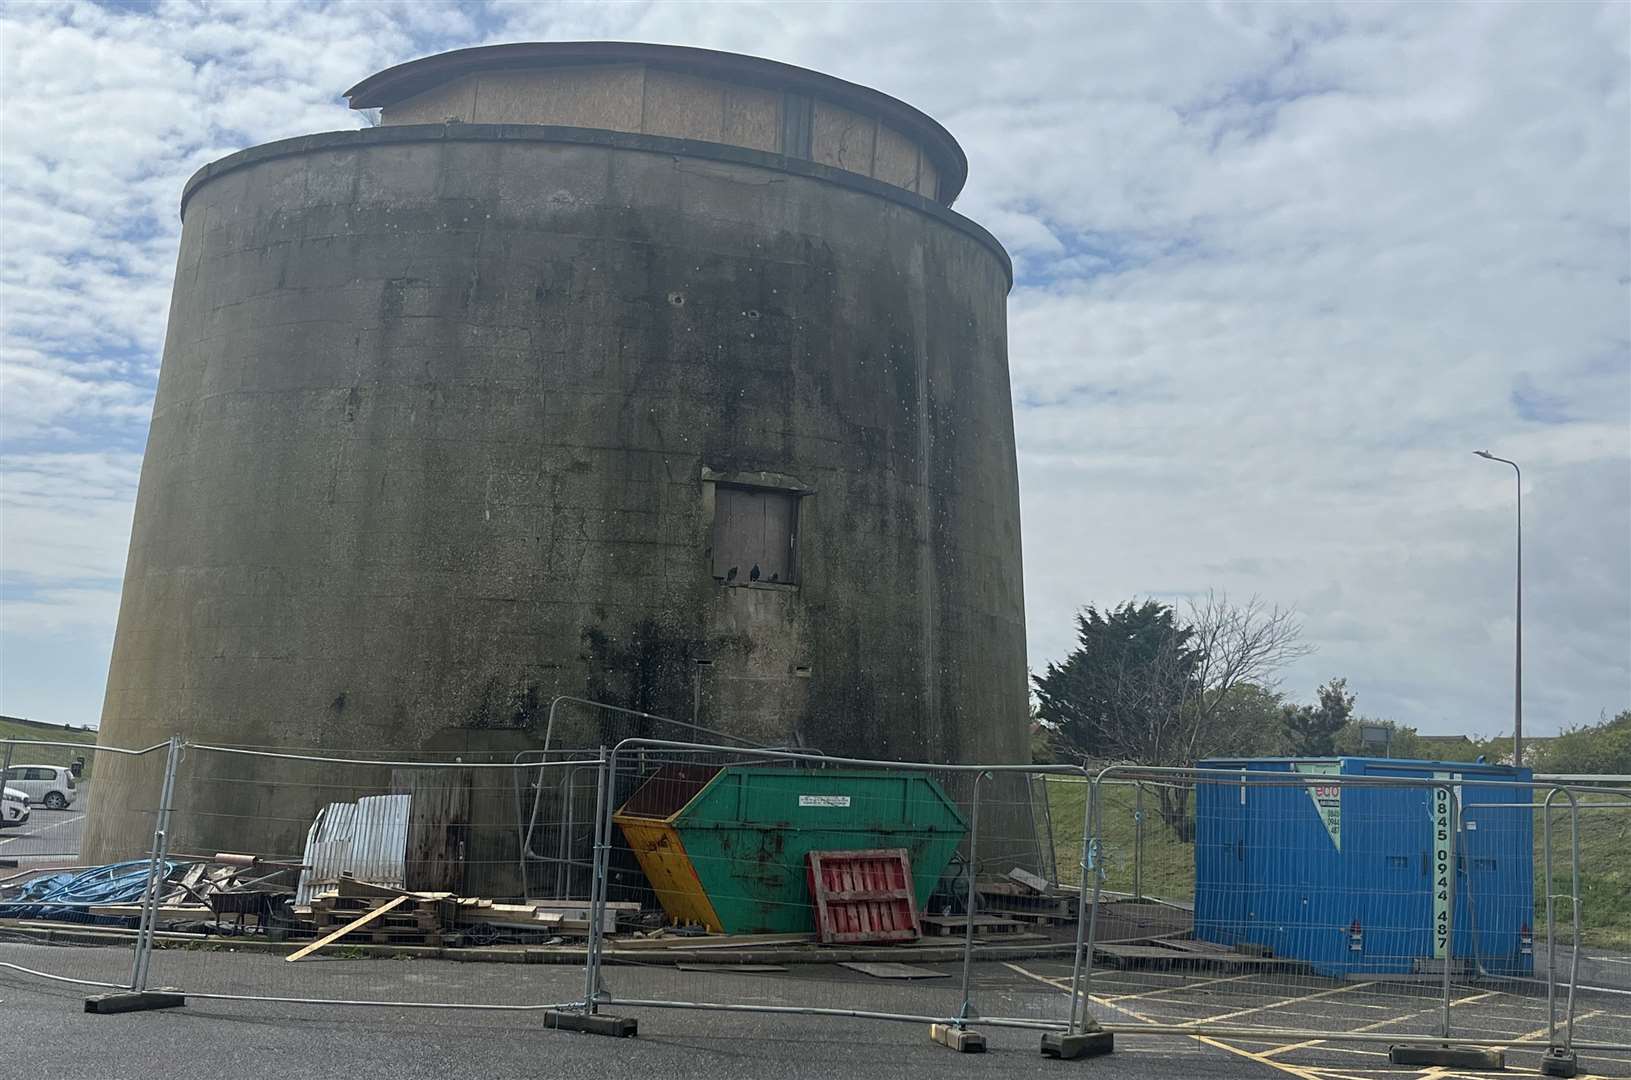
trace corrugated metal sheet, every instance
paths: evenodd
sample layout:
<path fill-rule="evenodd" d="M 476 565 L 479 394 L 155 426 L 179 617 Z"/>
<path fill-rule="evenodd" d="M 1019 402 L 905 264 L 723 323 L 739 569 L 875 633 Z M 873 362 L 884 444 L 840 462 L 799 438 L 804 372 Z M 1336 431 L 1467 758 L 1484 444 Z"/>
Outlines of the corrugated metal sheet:
<path fill-rule="evenodd" d="M 405 794 L 364 797 L 357 801 L 357 817 L 353 825 L 351 841 L 351 863 L 347 871 L 359 879 L 400 888 L 405 886 L 405 859 L 411 797 Z"/>
<path fill-rule="evenodd" d="M 333 803 L 320 812 L 309 831 L 303 861 L 306 865 L 297 887 L 296 904 L 308 904 L 320 883 L 331 882 L 347 874 L 360 880 L 401 888 L 405 886 L 405 860 L 411 796 L 405 794 L 362 797 L 355 803 Z"/>

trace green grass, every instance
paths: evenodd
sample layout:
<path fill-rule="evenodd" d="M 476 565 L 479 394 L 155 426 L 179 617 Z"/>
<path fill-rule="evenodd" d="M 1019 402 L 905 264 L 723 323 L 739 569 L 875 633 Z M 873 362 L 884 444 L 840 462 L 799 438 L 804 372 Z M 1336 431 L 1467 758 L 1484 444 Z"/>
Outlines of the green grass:
<path fill-rule="evenodd" d="M 1142 859 L 1135 858 L 1137 796 L 1131 788 L 1110 784 L 1101 797 L 1100 853 L 1107 891 L 1134 893 L 1135 876 L 1141 880 L 1143 895 L 1189 902 L 1194 896 L 1194 850 L 1161 821 L 1153 792 L 1145 794 Z M 1631 808 L 1621 809 L 1583 809 L 1580 814 L 1582 940 L 1590 946 L 1631 951 Z M 1050 777 L 1046 788 L 1061 882 L 1077 884 L 1086 784 L 1071 777 Z M 1554 891 L 1566 899 L 1571 885 L 1567 809 L 1554 810 Z M 1538 811 L 1535 826 L 1535 891 L 1538 928 L 1544 916 L 1543 836 Z M 1569 929 L 1567 905 L 1556 904 L 1558 938 L 1565 939 Z M 1584 796 L 1582 802 L 1608 802 L 1607 796 Z"/>
<path fill-rule="evenodd" d="M 89 747 L 95 744 L 98 733 L 93 730 L 67 729 L 60 727 L 23 722 L 7 718 L 0 718 L 0 739 L 15 739 L 20 740 L 13 750 L 12 760 L 14 765 L 69 765 L 75 756 L 84 756 L 85 762 L 84 779 L 90 779 L 94 754 L 66 747 L 28 746 L 27 741 L 71 742 Z M 4 748 L 0 746 L 0 759 L 4 754 Z"/>
<path fill-rule="evenodd" d="M 1604 809 L 1583 808 L 1579 814 L 1582 938 L 1588 945 L 1631 951 L 1631 803 L 1622 808 Z M 1553 854 L 1554 894 L 1566 900 L 1570 889 L 1569 828 L 1567 810 L 1554 810 L 1553 831 Z M 1542 828 L 1537 812 L 1535 893 L 1538 907 L 1544 906 L 1543 847 Z M 1554 901 L 1558 935 L 1562 938 L 1569 933 L 1568 908 Z M 1582 804 L 1613 802 L 1608 796 L 1581 796 Z"/>
<path fill-rule="evenodd" d="M 1099 856 L 1104 867 L 1104 889 L 1111 891 L 1132 893 L 1139 882 L 1145 896 L 1188 901 L 1194 894 L 1194 867 L 1193 846 L 1180 842 L 1171 830 L 1160 822 L 1153 796 L 1145 797 L 1142 854 L 1138 859 L 1137 796 L 1132 790 L 1113 784 L 1105 789 L 1100 802 L 1104 818 L 1099 833 Z M 1078 884 L 1083 813 L 1087 784 L 1072 777 L 1049 777 L 1048 798 L 1061 881 Z"/>

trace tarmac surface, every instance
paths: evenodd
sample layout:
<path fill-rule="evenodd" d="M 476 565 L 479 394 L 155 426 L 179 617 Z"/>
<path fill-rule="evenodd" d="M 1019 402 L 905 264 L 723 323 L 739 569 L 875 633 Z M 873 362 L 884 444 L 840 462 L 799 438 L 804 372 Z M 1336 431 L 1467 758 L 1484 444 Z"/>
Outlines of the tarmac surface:
<path fill-rule="evenodd" d="M 1118 1032 L 1115 1056 L 1068 1063 L 1040 1057 L 1038 1031 L 972 1023 L 989 1040 L 987 1055 L 960 1055 L 928 1041 L 925 1024 L 840 1017 L 607 1006 L 601 1011 L 638 1018 L 641 1033 L 631 1041 L 545 1029 L 541 1011 L 415 1008 L 189 998 L 184 1009 L 110 1016 L 85 1015 L 81 1006 L 87 989 L 0 968 L 0 1005 L 5 1021 L 0 1078 L 277 1078 L 607 1076 L 625 1073 L 714 1079 L 848 1076 L 1003 1077 L 1114 1070 L 1116 1076 L 1209 1080 L 1290 1075 L 1305 1080 L 1461 1080 L 1474 1072 L 1389 1067 L 1386 1043 L 1284 1037 L 1222 1038 Z M 1430 1034 L 1441 1013 L 1436 990 L 1418 983 L 1338 982 L 1286 975 L 1100 971 L 1093 979 L 1093 1012 L 1112 1025 L 1221 1023 L 1331 1033 Z M 582 971 L 568 966 L 353 959 L 340 955 L 293 964 L 265 955 L 167 950 L 154 954 L 152 983 L 215 993 L 357 999 L 548 1003 L 573 1000 L 582 993 Z M 745 972 L 722 965 L 684 972 L 665 966 L 607 968 L 606 983 L 615 997 L 952 1015 L 960 999 L 957 965 L 923 965 L 943 977 L 894 982 L 827 965 L 796 965 L 779 972 Z M 1546 999 L 1532 988 L 1505 984 L 1453 988 L 1455 1029 L 1507 1047 L 1508 1071 L 1535 1075 L 1541 1049 L 1509 1040 L 1545 1038 Z M 973 969 L 976 1005 L 985 1015 L 1062 1020 L 1070 977 L 1069 959 L 1041 959 L 977 963 Z M 128 975 L 128 949 L 29 945 L 0 937 L 0 961 L 115 983 Z M 1631 996 L 1583 992 L 1576 1006 L 1579 1039 L 1631 1040 Z M 1631 1054 L 1582 1050 L 1582 1076 L 1631 1077 Z"/>
<path fill-rule="evenodd" d="M 1092 977 L 1093 1014 L 1118 1031 L 1114 1056 L 1066 1063 L 1039 1056 L 1039 1031 L 972 1023 L 988 1040 L 986 1055 L 961 1055 L 929 1042 L 924 1022 L 609 1005 L 603 1011 L 639 1019 L 640 1035 L 630 1041 L 545 1029 L 541 1010 L 512 1008 L 581 1000 L 581 967 L 358 958 L 340 950 L 293 965 L 271 954 L 163 949 L 153 956 L 150 986 L 179 986 L 190 993 L 323 999 L 304 1004 L 191 996 L 184 1009 L 108 1016 L 84 1014 L 83 998 L 98 988 L 48 980 L 0 966 L 0 1078 L 272 1080 L 379 1077 L 605 1077 L 624 1073 L 715 1080 L 852 1076 L 999 1077 L 1053 1074 L 1073 1070 L 1156 1080 L 1241 1080 L 1289 1075 L 1303 1080 L 1467 1080 L 1474 1072 L 1390 1067 L 1386 1043 L 1316 1038 L 1343 1032 L 1419 1038 L 1436 1032 L 1443 1006 L 1437 981 L 1337 981 L 1279 971 L 1097 970 Z M 722 963 L 682 970 L 667 965 L 607 967 L 606 984 L 615 998 L 872 1011 L 946 1018 L 956 1014 L 962 1001 L 958 964 L 920 964 L 922 979 L 887 980 L 830 965 L 788 965 L 784 970 L 751 972 Z M 1548 1007 L 1542 982 L 1513 980 L 1453 986 L 1451 1010 L 1455 1032 L 1506 1048 L 1508 1071 L 1535 1075 L 1542 1049 L 1513 1043 L 1546 1038 Z M 1068 1006 L 1069 958 L 978 961 L 972 970 L 975 1008 L 984 1015 L 1062 1024 Z M 1576 1008 L 1576 1041 L 1631 1045 L 1631 959 L 1584 949 Z M 129 948 L 43 945 L 0 931 L 0 961 L 73 979 L 124 985 L 130 974 Z M 27 828 L 0 833 L 0 856 L 26 867 L 73 860 L 89 797 L 62 812 L 36 808 Z M 1126 1030 L 1148 1024 L 1193 1026 L 1200 1023 L 1296 1030 L 1305 1036 L 1229 1037 L 1142 1034 Z M 1631 1078 L 1631 1051 L 1581 1050 L 1581 1076 Z M 449 1002 L 512 1007 L 501 1011 L 405 1007 L 408 1002 Z M 332 1004 L 335 999 L 399 1003 L 370 1006 Z"/>
<path fill-rule="evenodd" d="M 89 800 L 88 792 L 79 797 L 65 810 L 55 811 L 38 804 L 32 806 L 29 821 L 22 826 L 0 830 L 0 859 L 17 860 L 22 868 L 46 862 L 73 862 L 78 857 Z"/>

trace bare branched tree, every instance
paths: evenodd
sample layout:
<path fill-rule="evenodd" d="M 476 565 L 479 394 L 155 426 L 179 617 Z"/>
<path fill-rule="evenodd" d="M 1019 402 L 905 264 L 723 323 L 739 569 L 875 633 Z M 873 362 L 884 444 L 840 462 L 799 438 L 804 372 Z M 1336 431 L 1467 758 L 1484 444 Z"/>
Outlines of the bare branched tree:
<path fill-rule="evenodd" d="M 1062 751 L 1074 757 L 1187 767 L 1206 757 L 1260 752 L 1267 734 L 1260 723 L 1242 723 L 1234 705 L 1248 688 L 1272 701 L 1281 669 L 1313 650 L 1301 641 L 1302 627 L 1293 610 L 1270 605 L 1255 596 L 1241 606 L 1230 602 L 1225 594 L 1210 592 L 1188 606 L 1187 620 L 1180 620 L 1170 607 L 1152 602 L 1124 605 L 1102 616 L 1090 607 L 1078 619 L 1080 646 L 1060 665 L 1051 665 L 1036 682 L 1040 716 L 1059 730 Z M 1158 788 L 1160 815 L 1182 839 L 1190 839 L 1188 788 L 1178 785 Z"/>
<path fill-rule="evenodd" d="M 1209 590 L 1203 599 L 1189 601 L 1187 623 L 1198 660 L 1184 701 L 1180 704 L 1178 725 L 1184 742 L 1178 758 L 1186 766 L 1208 757 L 1253 753 L 1261 747 L 1264 733 L 1254 728 L 1222 722 L 1225 706 L 1240 689 L 1248 685 L 1270 690 L 1278 687 L 1281 670 L 1314 650 L 1302 640 L 1302 626 L 1293 609 L 1270 605 L 1255 595 L 1241 605 L 1231 603 L 1226 594 Z M 1188 787 L 1162 788 L 1159 799 L 1163 819 L 1188 841 Z"/>
<path fill-rule="evenodd" d="M 1233 690 L 1247 683 L 1268 689 L 1278 687 L 1280 672 L 1291 663 L 1314 652 L 1312 647 L 1301 640 L 1303 628 L 1293 609 L 1269 605 L 1255 595 L 1242 605 L 1231 604 L 1226 595 L 1209 590 L 1203 600 L 1190 600 L 1188 625 L 1193 634 L 1192 644 L 1200 659 L 1195 672 L 1195 697 L 1184 705 L 1190 715 L 1188 757 L 1192 760 L 1211 755 L 1235 752 L 1234 739 L 1242 733 L 1227 730 L 1212 722 Z"/>

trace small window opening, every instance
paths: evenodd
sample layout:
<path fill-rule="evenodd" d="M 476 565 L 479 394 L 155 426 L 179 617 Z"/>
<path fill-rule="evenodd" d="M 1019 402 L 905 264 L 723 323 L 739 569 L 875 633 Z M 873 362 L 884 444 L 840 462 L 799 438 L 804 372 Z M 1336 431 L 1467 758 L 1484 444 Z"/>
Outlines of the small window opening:
<path fill-rule="evenodd" d="M 797 583 L 797 525 L 799 496 L 794 492 L 720 484 L 716 486 L 712 540 L 712 574 L 720 582 L 733 585 Z"/>

